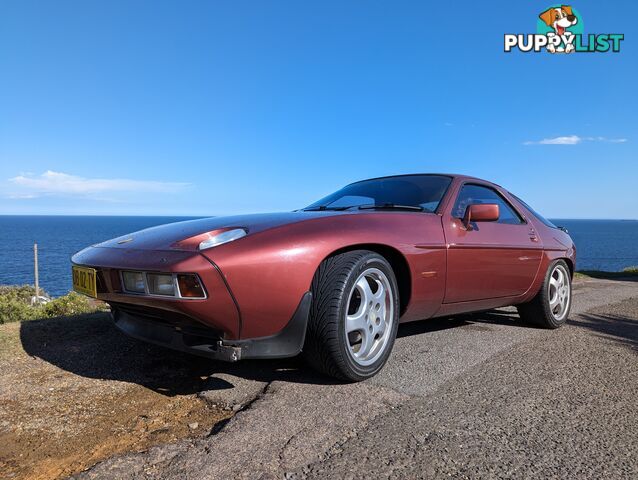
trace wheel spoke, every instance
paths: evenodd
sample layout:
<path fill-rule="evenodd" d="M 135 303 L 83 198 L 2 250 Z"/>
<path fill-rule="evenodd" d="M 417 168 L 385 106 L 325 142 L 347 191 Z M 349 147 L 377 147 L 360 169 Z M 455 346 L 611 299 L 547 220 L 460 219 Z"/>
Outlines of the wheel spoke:
<path fill-rule="evenodd" d="M 559 286 L 558 280 L 552 276 L 550 280 L 550 286 L 554 287 L 554 289 L 558 290 Z"/>
<path fill-rule="evenodd" d="M 556 270 L 557 278 L 557 284 L 562 287 L 564 284 L 564 276 L 561 270 L 559 269 Z"/>
<path fill-rule="evenodd" d="M 558 292 L 556 292 L 552 298 L 550 300 L 549 304 L 550 308 L 552 311 L 553 312 L 555 308 L 560 302 L 560 298 L 558 294 Z"/>
<path fill-rule="evenodd" d="M 375 301 L 379 303 L 383 303 L 385 299 L 386 292 L 385 288 L 382 283 L 377 280 L 374 281 L 377 283 L 377 289 L 375 293 L 373 295 L 373 301 Z"/>
<path fill-rule="evenodd" d="M 381 338 L 384 334 L 386 329 L 386 323 L 383 317 L 379 317 L 381 318 L 381 322 L 380 323 L 375 329 L 375 333 L 378 334 Z"/>
<path fill-rule="evenodd" d="M 358 290 L 359 290 L 361 297 L 361 301 L 362 305 L 369 305 L 370 301 L 374 301 L 374 296 L 371 289 L 369 284 L 365 276 L 362 276 L 356 284 Z"/>
<path fill-rule="evenodd" d="M 381 319 L 382 323 L 387 321 L 387 308 L 385 302 L 382 302 L 380 307 L 376 314 L 380 319 Z"/>
<path fill-rule="evenodd" d="M 361 358 L 365 358 L 369 355 L 371 350 L 374 343 L 374 334 L 365 329 L 362 333 L 361 344 L 360 348 L 356 355 Z"/>
<path fill-rule="evenodd" d="M 359 310 L 355 313 L 346 317 L 346 332 L 365 330 L 367 327 L 366 316 L 368 311 L 367 304 L 361 303 Z"/>

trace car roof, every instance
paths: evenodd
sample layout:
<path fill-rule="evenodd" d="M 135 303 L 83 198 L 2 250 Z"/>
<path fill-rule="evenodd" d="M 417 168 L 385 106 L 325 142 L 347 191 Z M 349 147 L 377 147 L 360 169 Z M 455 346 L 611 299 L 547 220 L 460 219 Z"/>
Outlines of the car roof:
<path fill-rule="evenodd" d="M 475 181 L 497 186 L 499 185 L 480 178 L 461 174 L 439 173 L 408 173 L 406 174 L 401 174 L 385 176 L 369 178 L 353 182 L 350 185 L 366 181 L 409 176 L 439 176 L 448 177 L 452 179 L 459 179 L 463 181 Z"/>

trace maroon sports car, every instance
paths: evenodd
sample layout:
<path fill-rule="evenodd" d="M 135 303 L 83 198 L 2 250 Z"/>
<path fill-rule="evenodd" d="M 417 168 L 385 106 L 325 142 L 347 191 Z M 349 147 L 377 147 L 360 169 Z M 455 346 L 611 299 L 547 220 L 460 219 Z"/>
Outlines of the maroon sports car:
<path fill-rule="evenodd" d="M 109 303 L 116 326 L 131 336 L 168 347 L 228 361 L 244 359 L 290 357 L 302 353 L 313 366 L 330 375 L 355 382 L 377 374 L 391 353 L 399 323 L 516 305 L 523 321 L 549 328 L 560 327 L 568 317 L 571 304 L 571 281 L 575 264 L 575 247 L 569 235 L 532 210 L 527 204 L 499 186 L 480 179 L 457 175 L 419 174 L 377 178 L 353 183 L 301 210 L 284 213 L 207 218 L 154 227 L 90 247 L 72 256 L 74 289 Z"/>

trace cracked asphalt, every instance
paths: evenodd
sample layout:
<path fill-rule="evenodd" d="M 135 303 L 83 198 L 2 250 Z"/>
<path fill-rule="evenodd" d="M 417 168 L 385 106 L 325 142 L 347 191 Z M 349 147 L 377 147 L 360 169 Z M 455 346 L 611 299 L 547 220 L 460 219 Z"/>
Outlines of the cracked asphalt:
<path fill-rule="evenodd" d="M 553 331 L 524 327 L 511 309 L 449 319 L 428 320 L 401 326 L 392 357 L 379 376 L 360 384 L 338 384 L 315 374 L 296 360 L 277 362 L 250 362 L 221 366 L 205 383 L 199 395 L 212 404 L 234 409 L 238 413 L 230 420 L 216 426 L 208 437 L 153 447 L 146 452 L 113 457 L 80 474 L 75 478 L 188 478 L 206 479 L 251 478 L 437 478 L 445 476 L 456 478 L 638 478 L 638 416 L 636 412 L 638 393 L 638 281 L 585 280 L 576 283 L 571 319 L 566 327 Z"/>

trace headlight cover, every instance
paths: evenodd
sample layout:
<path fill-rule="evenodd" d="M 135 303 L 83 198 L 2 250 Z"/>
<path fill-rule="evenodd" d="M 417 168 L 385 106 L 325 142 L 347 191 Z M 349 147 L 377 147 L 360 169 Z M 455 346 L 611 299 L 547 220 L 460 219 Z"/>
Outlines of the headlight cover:
<path fill-rule="evenodd" d="M 150 294 L 156 295 L 175 296 L 175 284 L 174 279 L 172 274 L 166 274 L 146 273 L 147 280 L 148 290 Z"/>
<path fill-rule="evenodd" d="M 209 237 L 204 240 L 200 242 L 198 249 L 200 250 L 204 250 L 230 242 L 246 236 L 247 232 L 245 228 L 236 228 L 228 230 L 212 235 L 209 234 Z"/>
<path fill-rule="evenodd" d="M 143 272 L 129 271 L 123 271 L 122 276 L 124 284 L 126 291 L 133 293 L 145 293 L 145 285 L 144 274 Z"/>

